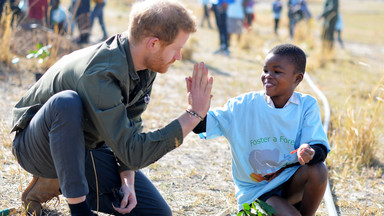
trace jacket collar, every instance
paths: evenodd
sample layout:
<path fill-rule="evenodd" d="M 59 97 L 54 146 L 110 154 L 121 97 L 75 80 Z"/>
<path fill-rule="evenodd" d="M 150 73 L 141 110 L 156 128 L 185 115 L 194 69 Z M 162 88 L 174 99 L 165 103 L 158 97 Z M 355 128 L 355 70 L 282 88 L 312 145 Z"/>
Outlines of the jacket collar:
<path fill-rule="evenodd" d="M 130 49 L 130 47 L 128 39 L 128 34 L 125 32 L 124 32 L 120 34 L 120 38 L 119 39 L 125 50 L 127 60 L 128 64 L 128 70 L 129 76 L 130 76 L 132 80 L 139 80 L 140 78 L 136 71 L 132 57 Z"/>

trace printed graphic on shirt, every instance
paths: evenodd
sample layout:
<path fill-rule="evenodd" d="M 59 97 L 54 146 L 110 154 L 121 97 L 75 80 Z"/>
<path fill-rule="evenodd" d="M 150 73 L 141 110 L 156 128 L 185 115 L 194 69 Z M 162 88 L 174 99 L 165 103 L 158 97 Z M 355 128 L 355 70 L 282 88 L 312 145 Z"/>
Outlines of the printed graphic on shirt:
<path fill-rule="evenodd" d="M 265 180 L 269 182 L 277 176 L 283 171 L 285 166 L 292 163 L 296 156 L 285 152 L 290 152 L 287 150 L 293 148 L 295 141 L 287 138 L 283 136 L 278 137 L 265 137 L 259 138 L 255 140 L 250 140 L 251 147 L 255 150 L 250 151 L 249 158 L 249 162 L 253 169 L 253 173 L 250 174 L 250 177 L 253 181 L 260 182 Z M 281 145 L 276 145 L 277 142 Z M 272 142 L 276 142 L 273 145 Z M 254 148 L 257 146 L 257 149 Z"/>

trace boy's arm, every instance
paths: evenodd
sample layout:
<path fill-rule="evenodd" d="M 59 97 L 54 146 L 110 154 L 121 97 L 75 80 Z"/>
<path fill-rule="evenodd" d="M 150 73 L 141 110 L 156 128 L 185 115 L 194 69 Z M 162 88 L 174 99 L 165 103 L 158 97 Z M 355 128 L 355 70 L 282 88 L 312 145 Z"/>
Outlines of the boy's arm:
<path fill-rule="evenodd" d="M 199 134 L 205 132 L 206 132 L 207 116 L 205 116 L 205 117 L 193 130 L 193 131 L 195 134 Z"/>
<path fill-rule="evenodd" d="M 327 155 L 327 151 L 326 147 L 321 144 L 316 144 L 310 145 L 306 143 L 303 143 L 299 148 L 297 152 L 298 159 L 300 164 L 303 165 L 307 164 L 309 165 L 324 161 Z"/>
<path fill-rule="evenodd" d="M 315 144 L 310 146 L 314 149 L 315 153 L 312 159 L 308 164 L 314 164 L 316 163 L 325 161 L 325 160 L 327 156 L 327 150 L 325 146 L 321 144 Z"/>

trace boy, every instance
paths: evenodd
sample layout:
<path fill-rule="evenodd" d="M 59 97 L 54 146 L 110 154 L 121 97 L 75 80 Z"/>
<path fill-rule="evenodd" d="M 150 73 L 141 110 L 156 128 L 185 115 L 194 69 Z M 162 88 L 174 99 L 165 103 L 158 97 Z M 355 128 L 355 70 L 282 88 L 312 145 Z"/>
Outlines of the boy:
<path fill-rule="evenodd" d="M 313 97 L 293 91 L 303 79 L 306 63 L 306 55 L 299 47 L 289 44 L 282 44 L 273 48 L 266 57 L 261 80 L 264 87 L 264 92 L 249 92 L 229 100 L 223 107 L 212 109 L 208 112 L 207 117 L 194 129 L 194 133 L 199 133 L 202 138 L 210 139 L 220 136 L 225 136 L 231 145 L 232 163 L 232 173 L 236 188 L 236 197 L 240 210 L 244 203 L 251 203 L 257 199 L 265 201 L 276 210 L 276 215 L 314 215 L 322 199 L 327 183 L 327 169 L 323 162 L 330 150 L 326 135 L 322 127 L 318 104 Z"/>

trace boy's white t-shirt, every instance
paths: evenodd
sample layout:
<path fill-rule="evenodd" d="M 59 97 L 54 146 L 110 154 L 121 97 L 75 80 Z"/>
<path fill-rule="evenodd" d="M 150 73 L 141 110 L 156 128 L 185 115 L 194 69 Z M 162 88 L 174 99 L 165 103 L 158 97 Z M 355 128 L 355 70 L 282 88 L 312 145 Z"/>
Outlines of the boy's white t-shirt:
<path fill-rule="evenodd" d="M 290 154 L 290 152 L 298 148 L 301 144 L 308 143 L 309 145 L 316 144 L 323 144 L 330 151 L 328 140 L 323 128 L 318 104 L 316 100 L 311 96 L 295 92 L 296 102 L 287 104 L 284 108 L 278 109 L 270 107 L 266 101 L 264 92 L 249 92 L 229 100 L 223 107 L 212 109 L 208 112 L 207 117 L 206 133 L 199 134 L 201 138 L 210 139 L 220 136 L 226 137 L 231 146 L 232 162 L 232 171 L 233 177 L 236 187 L 236 197 L 240 210 L 243 203 L 252 203 L 255 199 L 285 182 L 295 173 L 299 166 L 295 166 L 284 169 L 279 175 L 271 180 L 266 178 L 286 166 L 298 162 L 297 154 Z"/>

